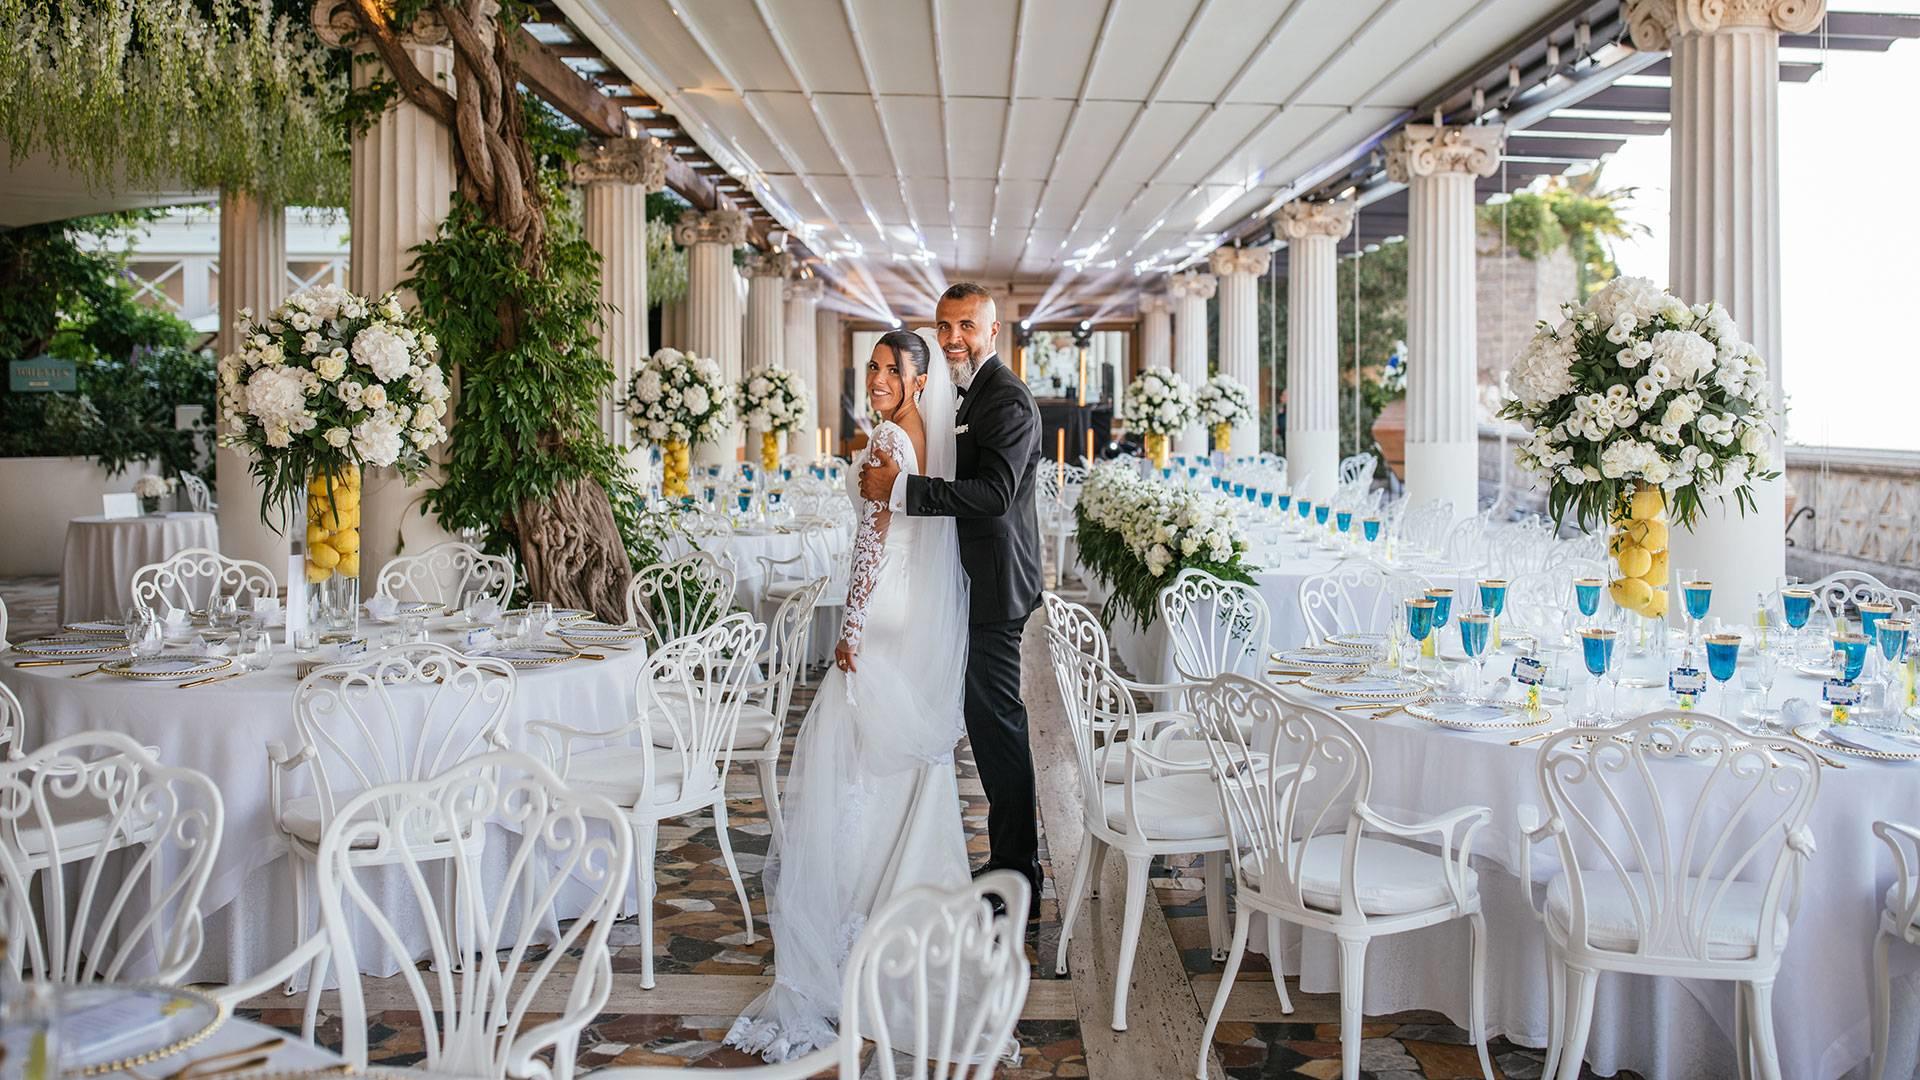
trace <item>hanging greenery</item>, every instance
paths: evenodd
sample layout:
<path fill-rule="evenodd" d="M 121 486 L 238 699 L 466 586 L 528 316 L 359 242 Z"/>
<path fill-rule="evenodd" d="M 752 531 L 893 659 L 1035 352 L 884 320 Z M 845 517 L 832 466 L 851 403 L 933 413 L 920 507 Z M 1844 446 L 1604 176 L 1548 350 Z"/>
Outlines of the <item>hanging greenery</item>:
<path fill-rule="evenodd" d="M 687 252 L 675 244 L 672 237 L 673 226 L 689 203 L 671 191 L 648 192 L 645 203 L 649 306 L 659 306 L 679 301 L 685 296 L 687 287 Z"/>
<path fill-rule="evenodd" d="M 347 143 L 340 119 L 349 99 L 346 59 L 323 48 L 308 23 L 264 0 L 0 0 L 0 125 L 14 160 L 41 151 L 97 186 L 229 188 L 253 192 L 278 205 L 346 205 Z M 280 5 L 304 12 L 304 3 Z"/>

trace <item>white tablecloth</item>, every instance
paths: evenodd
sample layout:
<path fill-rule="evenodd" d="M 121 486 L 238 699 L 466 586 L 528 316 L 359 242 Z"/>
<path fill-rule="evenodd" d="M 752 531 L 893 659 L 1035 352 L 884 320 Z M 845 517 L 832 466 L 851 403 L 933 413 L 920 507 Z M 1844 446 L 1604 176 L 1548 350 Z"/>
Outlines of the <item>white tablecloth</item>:
<path fill-rule="evenodd" d="M 1824 769 L 1810 824 L 1817 844 L 1774 992 L 1774 1012 L 1783 1076 L 1821 1080 L 1863 1070 L 1868 1054 L 1871 950 L 1883 896 L 1894 877 L 1890 858 L 1868 827 L 1877 818 L 1920 822 L 1920 764 L 1887 764 L 1836 754 L 1845 769 Z M 1547 995 L 1543 931 L 1519 880 L 1517 808 L 1541 805 L 1535 768 L 1539 744 L 1513 748 L 1510 739 L 1531 732 L 1469 733 L 1440 729 L 1400 713 L 1378 720 L 1350 711 L 1338 714 L 1350 722 L 1368 747 L 1374 770 L 1373 806 L 1390 817 L 1413 821 L 1466 805 L 1490 806 L 1493 818 L 1474 843 L 1490 937 L 1487 974 L 1489 1032 L 1535 1047 L 1547 1043 Z M 1604 975 L 1586 1057 L 1601 1076 L 1628 1068 L 1651 1079 L 1732 1076 L 1733 984 Z M 1439 1009 L 1463 1023 L 1467 1015 L 1467 933 L 1461 924 L 1376 940 L 1369 950 L 1365 1010 L 1370 1016 L 1422 1008 Z M 1892 1076 L 1913 1076 L 1920 1036 L 1920 951 L 1896 944 L 1891 957 L 1896 978 Z M 1298 973 L 1307 992 L 1338 991 L 1338 952 L 1330 936 L 1285 929 L 1284 969 Z M 1663 706 L 1665 689 L 1621 690 L 1622 716 Z M 1818 682 L 1783 672 L 1773 700 L 1818 697 Z M 1543 885 L 1558 866 L 1551 844 L 1534 849 L 1535 884 Z M 1728 711 L 1726 692 L 1714 686 L 1700 704 L 1704 711 Z M 1586 677 L 1575 674 L 1572 708 L 1584 711 Z"/>
<path fill-rule="evenodd" d="M 744 606 L 757 591 L 763 572 L 761 558 L 781 560 L 805 556 L 804 571 L 807 576 L 824 576 L 832 571 L 831 561 L 846 550 L 852 539 L 847 529 L 831 529 L 825 533 L 825 552 L 805 552 L 799 532 L 783 532 L 762 526 L 725 535 L 701 537 L 694 541 L 702 549 L 710 552 L 725 563 L 730 560 L 736 574 L 735 604 Z M 781 568 L 781 572 L 797 576 L 803 571 L 797 566 Z"/>
<path fill-rule="evenodd" d="M 67 531 L 60 585 L 60 618 L 65 623 L 119 616 L 132 601 L 131 576 L 143 565 L 160 562 L 185 548 L 219 549 L 217 521 L 212 513 L 178 512 L 127 518 L 107 518 L 99 515 L 71 518 Z"/>
<path fill-rule="evenodd" d="M 291 749 L 298 746 L 293 717 L 296 657 L 282 648 L 269 670 L 198 688 L 179 689 L 170 684 L 145 684 L 99 675 L 74 680 L 74 666 L 22 668 L 0 663 L 0 679 L 20 696 L 25 711 L 23 746 L 30 749 L 56 738 L 89 730 L 119 730 L 158 750 L 162 761 L 206 772 L 220 789 L 225 805 L 225 833 L 202 906 L 208 914 L 206 945 L 189 981 L 230 982 L 254 974 L 281 958 L 300 940 L 293 919 L 293 865 L 273 826 L 266 745 L 277 740 Z M 544 745 L 525 730 L 531 721 L 556 720 L 587 730 L 611 728 L 633 716 L 636 680 L 646 658 L 642 649 L 625 652 L 605 651 L 603 661 L 578 660 L 547 668 L 517 670 L 515 696 L 502 730 L 512 746 L 544 759 Z M 392 974 L 394 970 L 370 971 L 383 951 L 370 942 L 363 961 L 371 973 Z M 289 795 L 308 793 L 304 771 L 289 786 Z M 403 687 L 395 693 L 426 695 L 428 687 Z"/>

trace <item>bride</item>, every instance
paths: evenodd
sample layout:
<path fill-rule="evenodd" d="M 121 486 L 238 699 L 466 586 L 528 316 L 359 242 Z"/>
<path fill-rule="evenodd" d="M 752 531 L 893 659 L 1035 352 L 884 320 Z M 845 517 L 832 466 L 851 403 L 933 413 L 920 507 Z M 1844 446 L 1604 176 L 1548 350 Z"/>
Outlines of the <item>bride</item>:
<path fill-rule="evenodd" d="M 952 518 L 893 515 L 883 503 L 861 501 L 843 627 L 834 660 L 801 727 L 786 785 L 784 832 L 773 839 L 763 873 L 775 946 L 775 981 L 734 1023 L 725 1042 L 773 1062 L 790 1060 L 835 1042 L 845 962 L 868 917 L 896 893 L 922 884 L 957 890 L 971 880 L 952 752 L 963 730 L 962 699 L 967 637 L 966 587 Z M 928 342 L 916 333 L 898 329 L 881 338 L 866 366 L 870 405 L 880 417 L 868 444 L 885 450 L 906 471 L 953 478 L 955 395 L 945 364 L 932 364 Z M 858 461 L 848 480 L 857 500 Z"/>

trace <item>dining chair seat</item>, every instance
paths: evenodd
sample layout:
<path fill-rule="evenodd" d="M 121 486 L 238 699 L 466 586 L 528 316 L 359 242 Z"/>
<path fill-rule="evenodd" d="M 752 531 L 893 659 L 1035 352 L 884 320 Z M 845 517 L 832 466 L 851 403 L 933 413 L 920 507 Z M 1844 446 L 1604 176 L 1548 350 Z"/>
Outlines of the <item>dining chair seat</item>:
<path fill-rule="evenodd" d="M 1454 906 L 1455 899 L 1446 882 L 1446 864 L 1438 855 L 1423 849 L 1377 837 L 1364 836 L 1359 839 L 1354 878 L 1355 892 L 1363 914 L 1380 918 Z M 1307 842 L 1300 863 L 1301 897 L 1309 907 L 1328 912 L 1340 911 L 1344 833 L 1317 836 Z M 1462 879 L 1469 902 L 1477 901 L 1477 874 L 1469 868 Z"/>
<path fill-rule="evenodd" d="M 1583 877 L 1587 916 L 1587 942 L 1593 948 L 1631 952 L 1639 947 L 1639 925 L 1645 915 L 1636 914 L 1635 901 L 1616 873 L 1588 871 Z M 1762 883 L 1732 882 L 1705 928 L 1709 960 L 1744 960 L 1754 956 L 1763 898 Z M 1556 936 L 1564 940 L 1571 922 L 1570 886 L 1564 872 L 1550 880 L 1546 897 L 1546 916 Z M 1783 909 L 1774 916 L 1778 940 L 1784 945 L 1791 920 Z M 1634 891 L 1645 901 L 1650 888 L 1638 873 L 1630 873 Z M 1694 896 L 1700 879 L 1691 877 L 1678 891 Z M 1707 896 L 1720 885 L 1709 883 Z"/>
<path fill-rule="evenodd" d="M 688 789 L 682 755 L 673 752 L 661 753 L 640 747 L 615 747 L 577 752 L 569 764 L 567 782 L 577 788 L 603 796 L 623 806 L 632 806 L 641 796 L 643 761 L 651 752 L 654 772 L 653 802 L 664 807 L 679 802 Z M 707 774 L 696 778 L 691 790 L 705 790 L 714 786 L 710 762 L 696 762 L 696 771 Z"/>
<path fill-rule="evenodd" d="M 49 852 L 49 831 L 57 839 L 64 862 L 91 857 L 94 849 L 111 831 L 113 810 L 108 801 L 90 793 L 80 793 L 71 797 L 48 800 L 48 812 L 44 820 L 38 814 L 25 815 L 20 822 L 1 833 L 16 844 L 31 866 L 44 866 Z M 129 810 L 129 818 L 114 834 L 113 843 L 117 846 L 140 843 L 150 838 L 156 826 L 154 821 L 140 822 L 137 813 Z"/>
<path fill-rule="evenodd" d="M 812 583 L 810 579 L 790 579 L 769 584 L 764 592 L 768 600 L 775 602 L 783 601 Z M 815 604 L 816 607 L 840 607 L 846 604 L 847 581 L 843 579 L 829 579 L 826 587 Z"/>
<path fill-rule="evenodd" d="M 322 811 L 319 797 L 309 795 L 285 799 L 279 809 L 279 826 L 289 836 L 317 849 L 325 830 L 326 818 Z M 335 807 L 343 806 L 364 790 L 356 788 L 336 791 L 332 801 Z M 376 818 L 380 806 L 370 803 L 363 807 L 356 820 L 364 821 Z M 428 838 L 419 838 L 421 843 L 430 844 L 444 843 L 448 838 L 444 835 Z M 370 837 L 363 837 L 356 841 L 356 846 L 372 847 L 374 840 Z"/>
<path fill-rule="evenodd" d="M 756 751 L 764 749 L 781 724 L 769 709 L 762 705 L 746 702 L 740 706 L 740 717 L 731 746 L 735 752 Z M 651 722 L 651 735 L 653 746 L 661 748 L 670 748 L 679 744 L 685 730 L 684 720 L 678 730 L 669 721 L 658 719 Z"/>
<path fill-rule="evenodd" d="M 1152 840 L 1191 840 L 1225 836 L 1226 827 L 1213 779 L 1207 773 L 1189 772 L 1137 780 L 1133 785 L 1134 805 L 1144 838 Z M 1129 829 L 1125 785 L 1114 783 L 1104 786 L 1102 794 L 1107 823 L 1114 829 Z M 1124 762 L 1125 755 L 1114 755 Z"/>

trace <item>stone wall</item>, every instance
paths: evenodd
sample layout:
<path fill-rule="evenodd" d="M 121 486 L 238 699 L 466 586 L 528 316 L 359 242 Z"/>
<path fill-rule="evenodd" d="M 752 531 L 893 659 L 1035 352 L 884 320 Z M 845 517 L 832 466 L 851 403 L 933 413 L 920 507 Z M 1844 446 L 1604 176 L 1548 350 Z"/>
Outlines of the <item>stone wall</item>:
<path fill-rule="evenodd" d="M 1789 528 L 1788 570 L 1810 581 L 1840 569 L 1863 570 L 1896 587 L 1920 591 L 1920 452 L 1814 448 L 1789 446 L 1787 453 L 1788 511 L 1790 518 L 1800 506 L 1812 509 Z"/>
<path fill-rule="evenodd" d="M 1476 292 L 1478 384 L 1483 388 L 1497 388 L 1501 371 L 1522 349 L 1540 320 L 1559 321 L 1561 305 L 1573 299 L 1578 286 L 1573 261 L 1565 247 L 1534 261 L 1498 251 L 1498 234 L 1490 237 L 1483 233 L 1476 261 Z"/>

